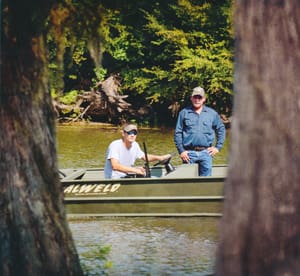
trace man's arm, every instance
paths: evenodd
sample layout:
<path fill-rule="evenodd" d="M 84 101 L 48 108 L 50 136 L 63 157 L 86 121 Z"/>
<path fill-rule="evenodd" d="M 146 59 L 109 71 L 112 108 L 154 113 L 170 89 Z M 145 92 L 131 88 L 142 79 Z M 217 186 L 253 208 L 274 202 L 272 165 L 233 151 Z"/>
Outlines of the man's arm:
<path fill-rule="evenodd" d="M 218 113 L 216 112 L 214 121 L 213 126 L 216 136 L 216 145 L 214 146 L 212 146 L 207 149 L 209 153 L 211 156 L 215 156 L 221 149 L 223 146 L 225 140 L 226 134 L 226 132 L 225 127 Z"/>
<path fill-rule="evenodd" d="M 177 121 L 174 136 L 174 142 L 177 149 L 179 153 L 180 154 L 185 151 L 184 147 L 183 146 L 183 112 L 180 112 Z"/>
<path fill-rule="evenodd" d="M 171 157 L 171 155 L 169 154 L 163 155 L 159 155 L 147 154 L 149 162 L 156 161 L 162 161 Z M 141 158 L 145 161 L 146 161 L 146 159 L 145 155 Z"/>
<path fill-rule="evenodd" d="M 189 157 L 188 152 L 189 151 L 185 150 L 183 143 L 183 131 L 184 125 L 183 127 L 184 115 L 184 110 L 182 110 L 179 114 L 176 125 L 174 136 L 174 142 L 181 159 L 185 163 L 189 163 L 190 158 Z"/>
<path fill-rule="evenodd" d="M 114 158 L 112 158 L 110 159 L 111 165 L 113 170 L 119 171 L 125 173 L 133 173 L 141 175 L 145 175 L 145 169 L 141 167 L 131 167 L 125 166 L 119 163 L 119 160 Z"/>
<path fill-rule="evenodd" d="M 226 135 L 226 131 L 225 126 L 220 117 L 218 113 L 216 116 L 215 123 L 215 127 L 214 127 L 216 135 L 216 146 L 215 146 L 219 151 L 222 148 L 225 141 Z"/>

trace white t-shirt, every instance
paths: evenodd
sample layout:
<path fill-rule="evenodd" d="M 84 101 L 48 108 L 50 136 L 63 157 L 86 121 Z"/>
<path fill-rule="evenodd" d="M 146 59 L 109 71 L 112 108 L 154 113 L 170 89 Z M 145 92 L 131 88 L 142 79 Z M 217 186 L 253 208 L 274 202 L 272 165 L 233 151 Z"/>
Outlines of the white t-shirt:
<path fill-rule="evenodd" d="M 108 148 L 106 156 L 106 162 L 104 170 L 105 178 L 119 178 L 123 177 L 127 174 L 125 173 L 113 170 L 111 164 L 110 159 L 113 158 L 118 160 L 120 164 L 130 167 L 134 165 L 136 159 L 140 159 L 144 156 L 144 152 L 141 150 L 139 145 L 137 142 L 133 142 L 131 148 L 127 149 L 125 145 L 123 143 L 122 139 L 119 139 L 112 142 L 111 143 Z"/>

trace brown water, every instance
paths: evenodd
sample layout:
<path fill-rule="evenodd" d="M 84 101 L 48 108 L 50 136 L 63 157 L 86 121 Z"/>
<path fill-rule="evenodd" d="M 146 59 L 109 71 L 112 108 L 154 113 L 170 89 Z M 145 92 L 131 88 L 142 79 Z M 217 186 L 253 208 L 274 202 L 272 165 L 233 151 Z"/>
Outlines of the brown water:
<path fill-rule="evenodd" d="M 105 163 L 105 156 L 106 150 L 111 141 L 121 138 L 121 131 L 116 128 L 104 128 L 100 126 L 59 126 L 57 135 L 58 139 L 58 159 L 60 168 L 89 167 L 103 167 Z M 182 163 L 181 162 L 173 141 L 174 129 L 140 129 L 137 137 L 137 141 L 143 150 L 143 142 L 145 142 L 148 153 L 157 154 L 175 153 L 171 161 L 174 165 Z M 214 159 L 214 164 L 226 164 L 229 139 L 226 139 L 226 142 L 222 150 Z"/>
<path fill-rule="evenodd" d="M 211 274 L 214 269 L 214 259 L 216 247 L 218 220 L 210 218 L 112 218 L 104 218 L 102 219 L 86 221 L 70 221 L 71 229 L 75 240 L 79 255 L 83 255 L 88 252 L 96 251 L 99 245 L 110 245 L 111 249 L 108 258 L 112 263 L 112 267 L 103 270 L 103 263 L 95 256 L 81 257 L 81 261 L 84 265 L 89 267 L 88 271 L 90 275 L 183 275 L 204 275 Z"/>
<path fill-rule="evenodd" d="M 207 275 L 213 272 L 218 233 L 217 228 L 219 220 L 215 218 L 99 218 L 101 219 L 77 220 L 70 220 L 69 222 L 82 264 L 88 275 L 178 275 Z M 120 130 L 113 128 L 102 128 L 98 126 L 59 126 L 57 135 L 59 164 L 60 168 L 77 167 L 103 167 L 106 149 L 111 141 L 120 137 Z M 177 153 L 173 141 L 173 129 L 141 129 L 136 140 L 142 145 L 145 140 L 148 153 L 161 154 L 170 153 Z M 105 268 L 104 262 L 98 258 L 99 246 L 110 246 L 110 251 L 107 257 L 113 266 Z M 228 140 L 221 153 L 214 159 L 214 163 L 219 164 L 227 163 L 227 156 Z M 176 154 L 171 160 L 174 165 L 182 163 Z"/>

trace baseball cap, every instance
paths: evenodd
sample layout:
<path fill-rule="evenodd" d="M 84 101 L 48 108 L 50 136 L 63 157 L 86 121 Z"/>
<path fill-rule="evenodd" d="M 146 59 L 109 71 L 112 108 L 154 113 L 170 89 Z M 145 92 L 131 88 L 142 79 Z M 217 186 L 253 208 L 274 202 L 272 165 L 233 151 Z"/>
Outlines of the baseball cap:
<path fill-rule="evenodd" d="M 133 124 L 128 124 L 124 126 L 123 130 L 127 132 L 131 131 L 132 130 L 136 130 L 137 132 L 137 126 Z"/>
<path fill-rule="evenodd" d="M 193 89 L 192 96 L 199 95 L 202 97 L 206 96 L 205 95 L 205 92 L 203 88 L 199 86 L 200 87 L 196 87 Z"/>

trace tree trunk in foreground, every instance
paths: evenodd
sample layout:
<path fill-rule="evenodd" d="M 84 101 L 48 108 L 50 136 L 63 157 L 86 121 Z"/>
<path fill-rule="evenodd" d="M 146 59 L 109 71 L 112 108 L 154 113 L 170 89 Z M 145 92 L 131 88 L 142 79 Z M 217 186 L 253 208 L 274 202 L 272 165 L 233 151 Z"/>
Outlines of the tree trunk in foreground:
<path fill-rule="evenodd" d="M 0 275 L 82 275 L 78 257 L 67 222 L 63 202 L 63 193 L 59 178 L 56 162 L 55 129 L 54 116 L 46 80 L 47 76 L 43 38 L 38 28 L 44 28 L 48 3 L 33 1 L 12 1 L 4 3 L 1 9 L 2 14 L 1 77 L 0 112 L 0 224 Z"/>
<path fill-rule="evenodd" d="M 225 207 L 220 229 L 220 242 L 217 257 L 217 275 L 253 275 L 257 276 L 274 275 L 299 275 L 300 267 L 300 156 L 300 129 L 299 125 L 300 99 L 300 0 L 283 1 L 279 0 L 238 0 L 236 4 L 235 19 L 236 33 L 235 104 L 231 143 L 229 174 L 225 187 Z"/>

